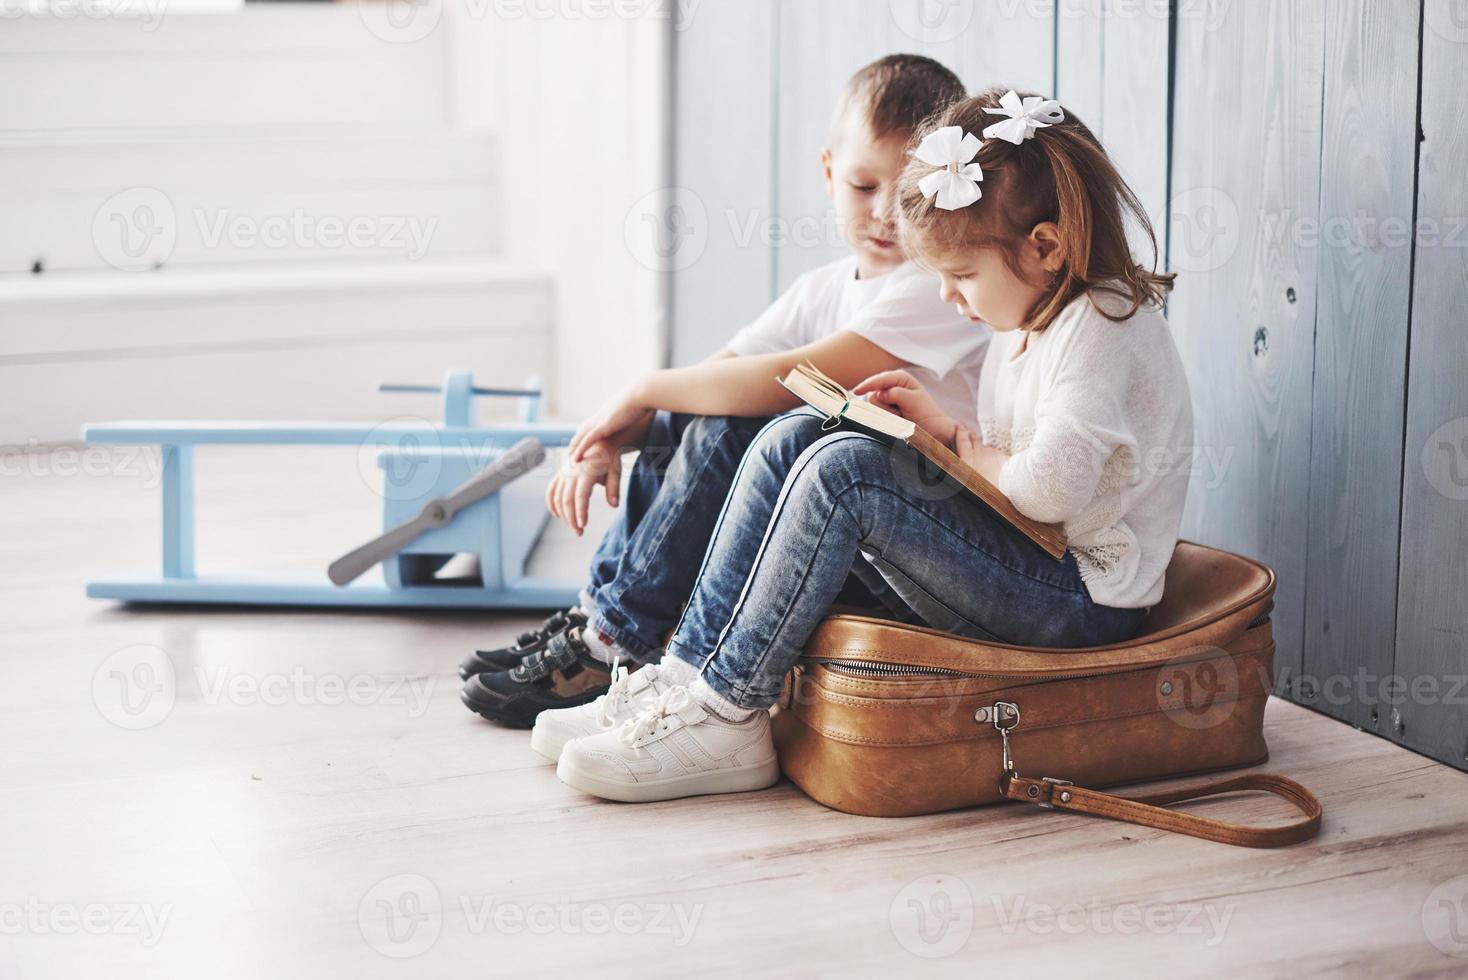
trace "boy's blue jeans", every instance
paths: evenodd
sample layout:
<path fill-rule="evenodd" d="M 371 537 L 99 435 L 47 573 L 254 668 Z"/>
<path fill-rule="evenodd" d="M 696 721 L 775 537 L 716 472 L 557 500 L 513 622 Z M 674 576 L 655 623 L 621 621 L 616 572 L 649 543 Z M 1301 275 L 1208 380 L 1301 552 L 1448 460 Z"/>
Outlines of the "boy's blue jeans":
<path fill-rule="evenodd" d="M 609 636 L 639 662 L 660 659 L 663 635 L 675 624 L 683 602 L 687 599 L 726 495 L 732 485 L 740 459 L 769 418 L 710 417 L 657 412 L 632 472 L 619 510 L 592 559 L 589 584 L 582 594 L 582 605 L 592 614 L 590 625 Z"/>
<path fill-rule="evenodd" d="M 1058 562 L 947 479 L 924 479 L 919 457 L 903 444 L 891 444 L 844 426 L 823 433 L 821 414 L 803 409 L 774 419 L 760 432 L 745 457 L 732 490 L 725 501 L 687 607 L 667 651 L 702 671 L 705 680 L 721 696 L 745 708 L 765 708 L 776 702 L 785 676 L 853 570 L 874 592 L 892 591 L 930 627 L 969 636 L 1032 646 L 1086 646 L 1117 642 L 1136 636 L 1146 610 L 1105 607 L 1092 602 L 1072 554 Z"/>
<path fill-rule="evenodd" d="M 591 614 L 590 626 L 604 633 L 640 664 L 661 659 L 664 636 L 676 623 L 684 601 L 688 599 L 723 507 L 747 449 L 770 418 L 711 417 L 657 412 L 630 477 L 621 506 L 592 559 L 589 583 L 581 597 L 583 607 Z M 910 614 L 884 587 L 875 594 L 853 579 L 840 596 L 844 602 L 875 607 L 884 605 L 894 615 Z M 822 435 L 816 425 L 788 431 L 783 449 L 792 464 L 802 448 Z"/>

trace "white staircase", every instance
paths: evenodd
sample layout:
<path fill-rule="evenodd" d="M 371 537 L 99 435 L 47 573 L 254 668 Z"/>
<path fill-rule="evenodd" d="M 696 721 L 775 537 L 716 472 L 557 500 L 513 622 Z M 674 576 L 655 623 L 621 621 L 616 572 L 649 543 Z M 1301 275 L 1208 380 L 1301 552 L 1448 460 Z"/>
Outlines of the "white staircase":
<path fill-rule="evenodd" d="M 219 14 L 166 12 L 153 27 L 129 18 L 8 18 L 0 43 L 0 156 L 0 445 L 74 439 L 82 422 L 125 417 L 381 418 L 433 410 L 431 401 L 399 403 L 375 394 L 378 380 L 435 381 L 450 367 L 470 368 L 482 382 L 516 384 L 532 373 L 547 374 L 555 299 L 549 276 L 497 259 L 500 198 L 496 146 L 492 134 L 450 129 L 443 30 L 406 44 L 386 40 L 351 6 L 270 4 Z"/>

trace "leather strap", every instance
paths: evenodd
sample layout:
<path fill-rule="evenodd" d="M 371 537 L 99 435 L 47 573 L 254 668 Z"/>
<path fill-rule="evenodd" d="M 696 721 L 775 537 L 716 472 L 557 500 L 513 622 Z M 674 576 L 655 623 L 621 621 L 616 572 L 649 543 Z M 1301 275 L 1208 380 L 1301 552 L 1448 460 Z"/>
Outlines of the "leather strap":
<path fill-rule="evenodd" d="M 1117 796 L 1055 780 L 1026 778 L 1013 773 L 1000 780 L 1005 797 L 1050 808 L 1070 810 L 1239 846 L 1269 848 L 1285 846 L 1309 840 L 1318 834 L 1323 810 L 1317 798 L 1306 788 L 1290 778 L 1274 774 L 1248 774 L 1163 792 L 1127 797 Z M 1285 798 L 1306 816 L 1282 826 L 1253 827 L 1166 809 L 1166 804 L 1241 791 L 1263 791 Z"/>

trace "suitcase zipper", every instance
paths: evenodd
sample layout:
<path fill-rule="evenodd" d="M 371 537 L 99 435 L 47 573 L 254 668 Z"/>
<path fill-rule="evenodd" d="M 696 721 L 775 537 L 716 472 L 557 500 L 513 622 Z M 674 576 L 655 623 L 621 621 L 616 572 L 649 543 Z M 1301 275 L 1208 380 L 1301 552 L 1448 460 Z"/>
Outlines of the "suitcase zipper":
<path fill-rule="evenodd" d="M 1078 679 L 1127 673 L 1137 670 L 1148 670 L 1164 666 L 1168 661 L 1144 667 L 1138 666 L 1119 671 L 1087 671 L 1071 673 L 1034 675 L 1026 674 L 982 673 L 916 665 L 898 665 L 879 663 L 836 660 L 814 660 L 840 674 L 873 677 L 936 676 L 997 680 L 1055 680 Z"/>
<path fill-rule="evenodd" d="M 896 665 L 876 663 L 831 660 L 818 662 L 841 673 L 863 676 L 979 676 L 942 668 L 908 665 Z"/>

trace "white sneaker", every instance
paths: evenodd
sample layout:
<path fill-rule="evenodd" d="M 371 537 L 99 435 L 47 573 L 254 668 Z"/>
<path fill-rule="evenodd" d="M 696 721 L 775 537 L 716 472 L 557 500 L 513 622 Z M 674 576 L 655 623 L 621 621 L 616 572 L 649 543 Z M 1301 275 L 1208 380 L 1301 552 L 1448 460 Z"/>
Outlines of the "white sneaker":
<path fill-rule="evenodd" d="M 557 761 L 566 744 L 574 739 L 613 729 L 651 703 L 668 685 L 659 681 L 659 664 L 649 664 L 634 672 L 621 665 L 614 665 L 609 690 L 592 702 L 568 708 L 544 710 L 537 715 L 532 731 L 530 744 L 533 750 L 551 761 Z"/>
<path fill-rule="evenodd" d="M 779 769 L 771 734 L 768 712 L 760 710 L 743 722 L 730 722 L 704 711 L 684 686 L 667 688 L 642 711 L 613 730 L 586 736 L 567 745 L 558 760 L 557 775 L 564 783 L 591 795 L 624 802 L 651 802 L 697 795 L 764 790 L 779 780 Z"/>

